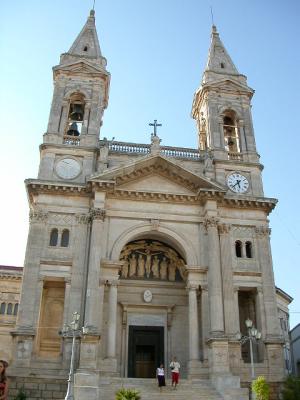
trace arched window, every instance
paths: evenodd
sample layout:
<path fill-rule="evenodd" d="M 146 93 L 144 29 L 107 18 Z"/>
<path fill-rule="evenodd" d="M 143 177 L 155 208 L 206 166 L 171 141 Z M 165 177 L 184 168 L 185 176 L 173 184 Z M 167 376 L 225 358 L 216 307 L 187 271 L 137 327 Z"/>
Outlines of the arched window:
<path fill-rule="evenodd" d="M 245 244 L 246 256 L 247 258 L 251 258 L 253 257 L 252 250 L 252 243 L 249 241 L 248 240 Z"/>
<path fill-rule="evenodd" d="M 7 307 L 7 315 L 12 315 L 13 307 L 12 303 L 9 303 Z"/>
<path fill-rule="evenodd" d="M 66 230 L 63 230 L 61 238 L 61 247 L 68 247 L 69 243 L 69 230 L 65 229 Z"/>
<path fill-rule="evenodd" d="M 235 247 L 236 257 L 241 258 L 242 256 L 242 245 L 241 241 L 236 241 L 235 243 Z"/>
<path fill-rule="evenodd" d="M 66 129 L 66 135 L 69 136 L 80 136 L 84 115 L 84 111 L 85 105 L 84 96 L 80 93 L 74 93 L 70 98 L 69 106 L 68 119 Z M 83 50 L 86 51 L 88 50 Z"/>
<path fill-rule="evenodd" d="M 0 314 L 5 314 L 6 304 L 5 302 L 2 302 L 0 308 Z"/>
<path fill-rule="evenodd" d="M 240 143 L 237 124 L 236 118 L 234 113 L 232 112 L 228 112 L 223 118 L 223 129 L 224 135 L 225 149 L 230 153 L 235 153 L 240 152 Z"/>
<path fill-rule="evenodd" d="M 17 315 L 18 311 L 19 304 L 17 302 L 14 306 L 14 308 L 13 315 Z"/>
<path fill-rule="evenodd" d="M 50 240 L 49 245 L 52 246 L 57 246 L 58 238 L 58 231 L 55 227 L 54 230 L 53 228 L 50 234 Z"/>

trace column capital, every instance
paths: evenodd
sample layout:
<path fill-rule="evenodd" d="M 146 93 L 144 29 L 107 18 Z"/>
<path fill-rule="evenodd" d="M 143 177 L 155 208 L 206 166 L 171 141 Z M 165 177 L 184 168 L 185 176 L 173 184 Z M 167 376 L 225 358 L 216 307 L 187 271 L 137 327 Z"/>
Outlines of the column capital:
<path fill-rule="evenodd" d="M 90 211 L 90 216 L 92 220 L 97 220 L 104 221 L 106 214 L 106 210 L 102 208 L 92 208 Z"/>
<path fill-rule="evenodd" d="M 46 222 L 48 218 L 48 213 L 40 210 L 30 210 L 29 217 L 30 223 Z"/>
<path fill-rule="evenodd" d="M 197 291 L 199 288 L 199 284 L 195 282 L 188 282 L 186 288 L 189 291 Z"/>
<path fill-rule="evenodd" d="M 206 292 L 208 292 L 208 285 L 206 284 L 202 285 L 201 286 L 201 291 Z"/>
<path fill-rule="evenodd" d="M 76 217 L 76 222 L 79 224 L 87 224 L 91 222 L 91 216 L 88 212 L 87 214 L 76 214 L 75 219 Z"/>
<path fill-rule="evenodd" d="M 271 232 L 271 229 L 267 226 L 262 225 L 264 226 L 259 226 L 255 227 L 255 231 L 258 237 L 259 236 L 261 237 L 270 236 Z"/>
<path fill-rule="evenodd" d="M 229 233 L 231 229 L 231 225 L 230 224 L 220 223 L 222 224 L 218 224 L 218 228 L 219 234 L 227 234 Z"/>
<path fill-rule="evenodd" d="M 207 231 L 208 229 L 209 228 L 216 228 L 218 227 L 219 219 L 218 217 L 213 216 L 211 217 L 206 217 L 204 220 L 204 226 Z"/>

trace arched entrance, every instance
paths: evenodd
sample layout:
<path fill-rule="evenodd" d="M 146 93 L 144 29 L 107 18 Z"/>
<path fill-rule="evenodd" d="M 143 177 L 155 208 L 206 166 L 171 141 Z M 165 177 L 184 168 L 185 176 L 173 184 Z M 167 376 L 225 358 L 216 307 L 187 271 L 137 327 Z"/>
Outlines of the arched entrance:
<path fill-rule="evenodd" d="M 161 363 L 168 363 L 171 356 L 171 335 L 170 330 L 174 305 L 174 290 L 185 291 L 185 261 L 181 254 L 174 247 L 160 240 L 146 238 L 132 241 L 124 246 L 120 254 L 120 260 L 123 264 L 120 274 L 120 282 L 119 293 L 125 301 L 121 302 L 123 309 L 123 325 L 126 318 L 126 332 L 123 339 L 123 351 L 124 375 L 129 377 L 144 378 L 154 378 L 157 366 Z"/>

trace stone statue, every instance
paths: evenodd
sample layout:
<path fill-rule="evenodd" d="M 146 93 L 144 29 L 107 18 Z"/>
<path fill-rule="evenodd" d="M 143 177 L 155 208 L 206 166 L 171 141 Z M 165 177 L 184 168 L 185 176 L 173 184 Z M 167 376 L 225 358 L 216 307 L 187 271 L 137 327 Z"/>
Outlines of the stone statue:
<path fill-rule="evenodd" d="M 129 259 L 129 277 L 135 276 L 136 274 L 136 265 L 137 263 L 136 258 L 134 254 L 132 254 Z"/>
<path fill-rule="evenodd" d="M 138 262 L 137 275 L 139 277 L 144 277 L 145 269 L 145 261 L 142 254 L 139 254 L 138 258 Z"/>
<path fill-rule="evenodd" d="M 176 266 L 172 263 L 170 263 L 169 266 L 169 273 L 168 277 L 170 281 L 175 281 L 176 271 Z"/>
<path fill-rule="evenodd" d="M 157 256 L 158 255 L 155 255 L 153 261 L 152 265 L 152 269 L 153 277 L 155 278 L 159 278 L 159 260 Z"/>
<path fill-rule="evenodd" d="M 160 264 L 160 278 L 165 280 L 166 278 L 167 280 L 167 275 L 168 263 L 166 258 L 164 255 L 163 259 Z"/>
<path fill-rule="evenodd" d="M 146 270 L 146 274 L 147 278 L 149 278 L 151 270 L 151 261 L 152 255 L 160 254 L 160 252 L 150 254 L 152 253 L 148 247 L 145 251 L 146 252 L 136 251 L 139 253 L 146 256 L 146 264 L 145 266 Z"/>
<path fill-rule="evenodd" d="M 129 259 L 125 259 L 124 262 L 123 266 L 122 267 L 121 274 L 123 278 L 127 278 L 128 276 L 129 271 L 128 270 L 129 265 L 128 260 Z"/>

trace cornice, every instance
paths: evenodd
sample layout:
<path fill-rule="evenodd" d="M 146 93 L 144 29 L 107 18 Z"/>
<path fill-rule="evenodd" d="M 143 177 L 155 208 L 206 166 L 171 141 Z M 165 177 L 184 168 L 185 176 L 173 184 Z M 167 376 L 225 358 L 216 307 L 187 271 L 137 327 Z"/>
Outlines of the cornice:
<path fill-rule="evenodd" d="M 0 280 L 8 280 L 21 281 L 23 277 L 23 275 L 11 275 L 0 273 Z"/>
<path fill-rule="evenodd" d="M 68 196 L 72 195 L 76 196 L 78 195 L 85 196 L 89 196 L 89 189 L 87 185 L 83 184 L 77 184 L 56 182 L 35 180 L 33 179 L 26 179 L 25 182 L 26 187 L 30 201 L 31 203 L 33 200 L 33 195 L 36 194 L 42 194 L 40 193 L 46 194 L 50 193 L 57 194 L 67 194 Z"/>
<path fill-rule="evenodd" d="M 68 146 L 65 144 L 49 143 L 45 142 L 47 143 L 41 143 L 39 147 L 40 152 L 41 151 L 48 148 L 56 149 L 60 149 L 64 151 L 64 154 L 67 154 L 67 150 L 69 150 L 73 151 L 75 147 Z M 100 150 L 98 146 L 82 146 L 78 145 L 77 147 L 76 145 L 76 151 L 80 150 L 84 152 L 93 152 L 98 154 Z M 62 138 L 62 134 L 57 134 L 57 138 L 58 137 Z M 44 136 L 51 133 L 46 132 L 45 131 Z M 53 135 L 53 133 L 50 134 Z"/>
<path fill-rule="evenodd" d="M 197 194 L 185 194 L 167 193 L 139 190 L 117 189 L 115 180 L 101 181 L 94 181 L 87 184 L 78 184 L 33 180 L 30 179 L 25 181 L 30 200 L 33 201 L 33 194 L 46 193 L 61 194 L 70 196 L 71 195 L 91 196 L 93 192 L 98 190 L 107 192 L 109 198 L 128 199 L 138 201 L 165 202 L 197 204 L 202 205 L 208 200 L 213 200 L 217 202 L 219 206 L 248 209 L 261 209 L 269 214 L 276 207 L 277 200 L 273 198 L 237 196 L 228 195 L 222 190 L 205 189 L 200 188 Z"/>

